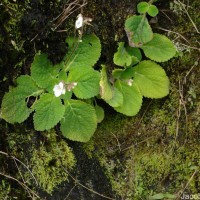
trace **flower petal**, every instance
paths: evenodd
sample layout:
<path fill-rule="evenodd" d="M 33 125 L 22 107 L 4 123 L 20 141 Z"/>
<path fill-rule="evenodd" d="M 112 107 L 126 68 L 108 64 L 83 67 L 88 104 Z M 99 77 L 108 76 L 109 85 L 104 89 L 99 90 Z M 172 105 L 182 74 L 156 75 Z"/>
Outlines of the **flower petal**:
<path fill-rule="evenodd" d="M 79 14 L 77 19 L 75 23 L 75 28 L 78 29 L 82 27 L 83 25 L 83 18 L 82 14 Z"/>
<path fill-rule="evenodd" d="M 54 94 L 57 98 L 58 97 L 62 94 L 61 90 L 56 90 L 55 92 L 54 90 Z"/>
<path fill-rule="evenodd" d="M 59 84 L 60 89 L 62 90 L 64 88 L 64 84 L 65 83 L 61 82 Z"/>
<path fill-rule="evenodd" d="M 62 94 L 65 94 L 66 93 L 66 89 L 64 87 L 62 90 Z"/>

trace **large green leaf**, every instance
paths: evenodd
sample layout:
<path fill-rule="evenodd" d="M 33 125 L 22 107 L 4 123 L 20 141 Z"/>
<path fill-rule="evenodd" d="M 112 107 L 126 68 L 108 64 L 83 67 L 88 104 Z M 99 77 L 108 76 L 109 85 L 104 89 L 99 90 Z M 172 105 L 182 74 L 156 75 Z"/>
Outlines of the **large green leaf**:
<path fill-rule="evenodd" d="M 151 28 L 146 17 L 144 16 L 133 16 L 129 18 L 128 18 L 125 23 L 125 30 L 127 34 L 129 41 L 129 45 L 133 47 L 137 47 L 141 46 L 146 43 L 153 39 L 153 33 Z"/>
<path fill-rule="evenodd" d="M 20 93 L 24 95 L 24 97 L 33 96 L 37 96 L 43 92 L 43 90 L 38 87 L 35 83 L 33 79 L 28 75 L 21 75 L 21 76 L 17 78 L 17 87 L 19 91 L 20 89 Z"/>
<path fill-rule="evenodd" d="M 111 99 L 113 96 L 113 88 L 110 83 L 108 79 L 106 70 L 106 66 L 102 65 L 101 75 L 100 86 L 100 94 L 102 99 L 107 100 Z"/>
<path fill-rule="evenodd" d="M 145 44 L 140 48 L 143 49 L 145 55 L 152 60 L 159 62 L 164 62 L 172 58 L 176 53 L 176 49 L 174 45 L 166 36 L 158 34 L 154 34 L 153 39 L 149 42 Z"/>
<path fill-rule="evenodd" d="M 46 89 L 50 92 L 52 92 L 54 86 L 58 81 L 56 78 L 57 74 L 58 76 L 58 71 L 57 67 L 53 67 L 52 63 L 51 63 L 46 54 L 39 54 L 41 55 L 36 55 L 32 64 L 31 69 L 31 76 L 35 82 L 36 82 L 39 87 Z"/>
<path fill-rule="evenodd" d="M 99 38 L 95 35 L 87 35 L 82 38 L 82 42 L 78 42 L 76 38 L 74 41 L 74 37 L 69 38 L 65 39 L 69 46 L 69 50 L 67 54 L 64 59 L 65 63 L 65 69 L 68 70 L 75 67 L 80 67 L 85 66 L 92 67 L 98 60 L 100 56 L 101 48 L 101 46 Z"/>
<path fill-rule="evenodd" d="M 41 96 L 37 103 L 36 101 L 35 107 L 36 113 L 35 111 L 34 118 L 34 124 L 35 130 L 41 131 L 50 129 L 53 127 L 60 121 L 64 114 L 65 110 L 65 108 L 61 101 L 61 99 L 56 97 L 52 94 L 49 94 L 48 93 L 41 95 Z"/>
<path fill-rule="evenodd" d="M 30 76 L 26 75 L 21 75 L 23 76 L 18 77 L 16 83 L 17 81 L 17 87 L 15 88 L 11 88 L 9 92 L 5 94 L 5 95 L 2 102 L 1 109 L 2 114 L 1 114 L 3 119 L 10 123 L 14 123 L 16 122 L 20 123 L 27 119 L 32 110 L 27 107 L 27 105 L 26 98 L 30 96 L 37 96 L 43 92 L 44 91 L 37 87 L 35 83 Z"/>
<path fill-rule="evenodd" d="M 100 88 L 99 84 L 100 80 L 100 73 L 92 68 L 85 67 L 81 66 L 83 67 L 76 67 L 71 69 L 69 73 L 68 80 L 69 83 L 74 82 L 78 83 L 77 84 L 73 90 L 74 93 L 78 98 L 85 99 L 93 97 L 99 94 Z"/>
<path fill-rule="evenodd" d="M 142 96 L 136 84 L 133 83 L 132 86 L 130 86 L 125 82 L 118 80 L 117 80 L 115 84 L 115 87 L 122 93 L 123 97 L 123 103 L 121 106 L 113 108 L 117 111 L 128 116 L 132 116 L 136 115 L 139 111 L 141 107 L 142 103 Z"/>
<path fill-rule="evenodd" d="M 95 110 L 92 106 L 86 103 L 79 100 L 68 100 L 70 101 L 66 101 L 66 110 L 64 116 L 64 117 L 61 121 L 61 130 L 64 136 L 69 139 L 71 140 L 83 142 L 87 142 L 95 132 L 97 125 L 97 118 Z"/>
<path fill-rule="evenodd" d="M 17 88 L 11 88 L 9 92 L 4 95 L 1 106 L 1 117 L 5 120 L 10 123 L 16 123 L 16 122 L 20 123 L 27 119 L 30 113 L 31 113 L 31 109 L 28 108 L 25 101 L 26 96 L 24 95 L 24 91 Z"/>
<path fill-rule="evenodd" d="M 123 96 L 121 92 L 115 87 L 114 88 L 114 92 L 113 96 L 110 100 L 106 100 L 106 101 L 110 106 L 114 107 L 118 107 L 122 105 L 123 103 Z"/>
<path fill-rule="evenodd" d="M 134 81 L 138 86 L 143 96 L 151 98 L 161 98 L 165 96 L 169 93 L 169 80 L 164 70 L 161 66 L 152 61 L 143 61 L 135 67 L 133 69 L 134 77 Z"/>

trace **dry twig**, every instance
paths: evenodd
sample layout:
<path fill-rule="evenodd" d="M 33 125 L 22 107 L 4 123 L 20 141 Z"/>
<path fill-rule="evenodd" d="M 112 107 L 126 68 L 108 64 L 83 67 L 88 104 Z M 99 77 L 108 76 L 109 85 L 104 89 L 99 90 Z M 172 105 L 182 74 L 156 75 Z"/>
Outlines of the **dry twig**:
<path fill-rule="evenodd" d="M 68 172 L 64 167 L 63 165 L 63 167 L 64 171 L 74 180 L 75 184 L 76 184 L 80 186 L 93 193 L 97 195 L 106 199 L 112 200 L 116 200 L 112 198 L 101 194 L 97 192 L 90 188 L 89 188 L 82 184 Z"/>

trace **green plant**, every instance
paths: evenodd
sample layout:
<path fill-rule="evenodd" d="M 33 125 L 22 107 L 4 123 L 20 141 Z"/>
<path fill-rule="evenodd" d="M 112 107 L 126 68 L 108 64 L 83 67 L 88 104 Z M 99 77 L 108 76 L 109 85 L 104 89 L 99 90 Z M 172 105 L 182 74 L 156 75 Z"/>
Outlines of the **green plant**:
<path fill-rule="evenodd" d="M 114 105 L 111 104 L 115 110 L 124 114 L 130 116 L 136 115 L 140 109 L 142 104 L 142 100 L 143 96 L 150 98 L 161 98 L 169 94 L 169 80 L 163 68 L 155 62 L 163 62 L 167 61 L 173 57 L 176 53 L 176 49 L 173 44 L 166 36 L 159 34 L 153 32 L 150 26 L 146 16 L 148 14 L 153 17 L 154 17 L 158 14 L 158 10 L 156 6 L 152 5 L 152 1 L 148 2 L 140 2 L 137 7 L 137 11 L 141 14 L 132 16 L 126 20 L 125 25 L 125 30 L 129 41 L 129 45 L 127 45 L 123 42 L 119 42 L 117 51 L 114 55 L 114 59 L 113 60 L 115 64 L 121 67 L 112 71 L 112 74 L 115 79 L 114 88 L 114 94 L 112 98 L 107 101 L 109 104 L 110 100 L 112 103 L 118 101 L 122 99 L 123 103 Z M 143 50 L 145 57 L 152 60 L 142 60 L 142 54 L 141 50 Z"/>
<path fill-rule="evenodd" d="M 102 99 L 115 109 L 115 110 L 128 116 L 135 116 L 141 108 L 143 96 L 151 98 L 160 98 L 166 96 L 169 91 L 169 80 L 161 66 L 153 61 L 162 62 L 167 61 L 175 55 L 176 50 L 173 44 L 169 39 L 162 35 L 153 33 L 146 17 L 146 13 L 154 17 L 158 12 L 157 8 L 150 3 L 143 2 L 138 5 L 138 10 L 142 15 L 129 17 L 125 23 L 125 28 L 129 42 L 129 47 L 123 42 L 119 42 L 119 46 L 117 51 L 114 56 L 114 63 L 123 68 L 115 69 L 112 71 L 113 79 L 112 83 L 106 72 L 107 67 L 103 65 L 101 71 L 95 70 L 93 67 L 100 57 L 101 45 L 98 37 L 94 35 L 87 35 L 80 39 L 68 38 L 66 40 L 69 50 L 61 63 L 54 65 L 48 60 L 47 55 L 38 53 L 35 57 L 31 67 L 31 75 L 22 75 L 17 80 L 17 87 L 11 88 L 4 96 L 1 107 L 1 117 L 10 123 L 20 123 L 27 119 L 30 113 L 34 112 L 33 120 L 35 129 L 39 131 L 47 130 L 52 128 L 60 122 L 60 128 L 64 136 L 72 140 L 84 142 L 89 140 L 97 127 L 97 123 L 102 121 L 104 117 L 104 111 L 97 103 L 95 97 Z M 147 57 L 155 61 L 146 60 L 142 61 L 142 54 L 140 49 L 142 49 Z"/>

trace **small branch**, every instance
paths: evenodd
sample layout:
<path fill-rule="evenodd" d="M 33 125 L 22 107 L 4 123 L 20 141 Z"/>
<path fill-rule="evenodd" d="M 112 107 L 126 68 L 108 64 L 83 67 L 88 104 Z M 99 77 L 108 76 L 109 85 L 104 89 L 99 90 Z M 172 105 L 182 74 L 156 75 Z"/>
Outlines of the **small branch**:
<path fill-rule="evenodd" d="M 1 175 L 7 178 L 15 181 L 20 185 L 26 190 L 33 194 L 34 196 L 41 200 L 42 200 L 37 194 L 26 185 L 17 179 L 11 176 L 0 172 L 0 176 Z"/>
<path fill-rule="evenodd" d="M 190 178 L 182 191 L 178 196 L 176 199 L 176 200 L 180 199 L 181 196 L 186 189 L 189 185 L 192 180 L 198 171 L 198 169 L 196 169 Z"/>
<path fill-rule="evenodd" d="M 90 188 L 89 188 L 82 184 L 76 179 L 63 167 L 64 171 L 74 180 L 76 184 L 80 186 L 93 193 L 106 199 L 112 200 L 116 200 L 115 199 L 108 197 L 99 193 L 95 191 Z"/>
<path fill-rule="evenodd" d="M 157 29 L 162 30 L 167 32 L 176 34 L 182 38 L 183 39 L 189 44 L 189 42 L 184 36 L 177 32 L 166 29 L 165 29 L 161 27 L 157 27 Z"/>
<path fill-rule="evenodd" d="M 186 13 L 188 17 L 195 29 L 197 33 L 200 33 L 196 25 L 190 16 L 186 8 L 185 9 L 185 4 L 184 4 L 179 0 L 177 1 L 181 4 L 179 5 L 182 5 L 182 7 L 185 11 L 185 13 Z"/>
<path fill-rule="evenodd" d="M 29 172 L 32 176 L 38 186 L 38 183 L 36 179 L 29 168 L 21 161 L 15 157 L 13 156 L 8 155 L 8 153 L 1 151 L 0 150 L 0 154 L 2 154 L 12 158 L 14 161 L 17 161 L 25 167 Z"/>

